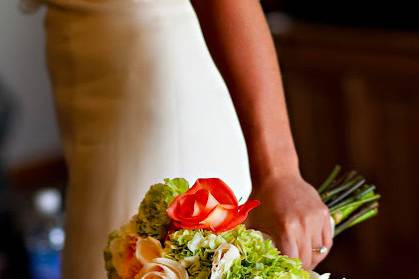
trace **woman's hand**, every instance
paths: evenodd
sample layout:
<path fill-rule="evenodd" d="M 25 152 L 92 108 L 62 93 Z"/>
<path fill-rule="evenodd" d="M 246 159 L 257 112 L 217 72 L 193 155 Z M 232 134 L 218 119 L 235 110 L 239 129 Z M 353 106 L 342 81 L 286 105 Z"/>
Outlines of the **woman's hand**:
<path fill-rule="evenodd" d="M 246 141 L 253 184 L 253 198 L 261 200 L 262 204 L 250 217 L 252 226 L 272 235 L 282 252 L 292 257 L 302 258 L 305 268 L 312 269 L 326 256 L 312 250 L 324 246 L 329 248 L 332 244 L 330 221 L 328 210 L 315 190 L 298 175 L 288 175 L 298 173 L 298 158 L 293 142 L 288 119 L 279 66 L 274 44 L 259 0 L 215 0 L 209 1 L 191 0 L 197 14 L 210 52 L 227 85 L 238 115 Z"/>
<path fill-rule="evenodd" d="M 332 245 L 332 232 L 329 213 L 328 209 L 321 200 L 316 190 L 299 176 L 294 176 L 283 178 L 272 178 L 262 182 L 256 187 L 257 191 L 252 194 L 252 198 L 259 199 L 263 205 L 253 211 L 249 217 L 248 222 L 249 226 L 262 231 L 270 235 L 281 252 L 288 256 L 301 259 L 305 268 L 311 270 L 324 259 L 327 253 L 323 254 L 312 250 L 323 246 L 327 247 L 329 252 Z"/>

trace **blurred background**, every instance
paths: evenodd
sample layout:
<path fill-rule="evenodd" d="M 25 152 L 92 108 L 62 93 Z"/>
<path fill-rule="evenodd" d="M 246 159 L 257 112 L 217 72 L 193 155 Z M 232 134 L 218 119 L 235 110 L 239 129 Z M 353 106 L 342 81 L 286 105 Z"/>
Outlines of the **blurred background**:
<path fill-rule="evenodd" d="M 379 216 L 348 231 L 336 239 L 334 249 L 319 269 L 332 272 L 336 278 L 415 278 L 415 268 L 419 266 L 419 223 L 419 177 L 416 173 L 419 161 L 419 20 L 413 9 L 401 1 L 370 8 L 360 1 L 308 3 L 300 0 L 263 0 L 264 5 L 279 54 L 286 91 L 291 121 L 303 173 L 308 181 L 318 186 L 337 162 L 347 169 L 356 169 L 378 186 L 378 191 L 383 195 Z M 62 200 L 67 178 L 65 165 L 59 141 L 44 54 L 43 11 L 31 16 L 20 14 L 15 1 L 0 1 L 0 253 L 0 279 L 31 278 L 59 278 L 59 259 L 64 239 L 63 226 L 64 206 Z"/>

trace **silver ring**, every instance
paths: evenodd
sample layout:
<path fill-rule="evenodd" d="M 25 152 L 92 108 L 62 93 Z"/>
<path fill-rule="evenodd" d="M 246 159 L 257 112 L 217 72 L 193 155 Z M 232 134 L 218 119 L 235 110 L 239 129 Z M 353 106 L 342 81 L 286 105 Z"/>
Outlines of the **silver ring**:
<path fill-rule="evenodd" d="M 324 246 L 322 246 L 318 248 L 314 248 L 313 251 L 314 252 L 321 254 L 322 254 L 322 255 L 327 253 L 328 252 L 328 248 Z"/>

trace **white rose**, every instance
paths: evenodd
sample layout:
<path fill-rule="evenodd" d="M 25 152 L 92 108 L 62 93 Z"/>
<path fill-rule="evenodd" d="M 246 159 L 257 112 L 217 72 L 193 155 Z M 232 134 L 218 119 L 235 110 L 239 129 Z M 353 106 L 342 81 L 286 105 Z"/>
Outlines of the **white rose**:
<path fill-rule="evenodd" d="M 225 273 L 228 272 L 233 264 L 234 260 L 240 258 L 240 253 L 237 247 L 231 244 L 223 243 L 217 249 L 214 254 L 213 259 L 210 279 L 222 279 Z"/>

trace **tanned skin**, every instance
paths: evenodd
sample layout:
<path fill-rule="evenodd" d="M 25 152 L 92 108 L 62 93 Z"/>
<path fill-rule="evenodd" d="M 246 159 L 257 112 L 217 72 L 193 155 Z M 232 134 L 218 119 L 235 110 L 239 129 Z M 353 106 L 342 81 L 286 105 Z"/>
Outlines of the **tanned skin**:
<path fill-rule="evenodd" d="M 327 256 L 312 251 L 324 245 L 330 250 L 332 243 L 332 234 L 328 209 L 322 202 L 316 190 L 302 178 L 299 169 L 297 156 L 290 129 L 278 60 L 272 38 L 259 0 L 191 0 L 197 15 L 209 50 L 228 87 L 238 115 L 247 145 L 253 186 L 252 197 L 260 200 L 263 205 L 254 211 L 249 218 L 249 226 L 267 232 L 272 236 L 276 244 L 284 254 L 302 259 L 305 269 L 312 269 Z"/>

